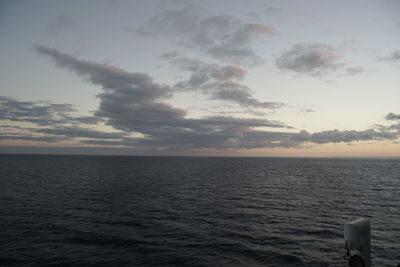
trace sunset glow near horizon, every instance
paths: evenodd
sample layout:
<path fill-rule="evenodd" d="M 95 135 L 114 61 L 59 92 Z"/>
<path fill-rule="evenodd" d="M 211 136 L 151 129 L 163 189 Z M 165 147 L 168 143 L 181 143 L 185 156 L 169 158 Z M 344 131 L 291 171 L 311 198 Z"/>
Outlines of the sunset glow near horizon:
<path fill-rule="evenodd" d="M 56 153 L 144 155 L 226 156 L 361 157 L 400 157 L 400 1 L 390 0 L 322 1 L 316 0 L 292 1 L 243 1 L 239 0 L 197 1 L 172 0 L 164 1 L 46 1 L 4 0 L 0 5 L 0 153 Z"/>

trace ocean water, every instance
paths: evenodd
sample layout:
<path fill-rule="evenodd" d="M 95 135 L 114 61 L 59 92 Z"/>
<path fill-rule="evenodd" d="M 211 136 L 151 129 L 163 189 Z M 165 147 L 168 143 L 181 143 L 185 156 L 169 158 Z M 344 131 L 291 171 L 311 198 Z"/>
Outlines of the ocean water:
<path fill-rule="evenodd" d="M 0 156 L 0 266 L 344 266 L 343 224 L 360 217 L 371 218 L 373 266 L 394 266 L 400 262 L 400 160 L 340 159 L 227 158 L 134 157 L 96 156 L 4 155 Z"/>

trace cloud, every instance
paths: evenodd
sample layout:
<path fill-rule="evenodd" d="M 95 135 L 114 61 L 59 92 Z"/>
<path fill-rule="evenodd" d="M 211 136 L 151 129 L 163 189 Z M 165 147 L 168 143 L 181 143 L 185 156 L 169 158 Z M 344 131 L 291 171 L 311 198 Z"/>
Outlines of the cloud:
<path fill-rule="evenodd" d="M 242 80 L 245 76 L 246 74 L 246 70 L 245 70 L 240 67 L 236 65 L 226 65 L 228 66 L 224 66 L 221 68 L 216 70 L 212 75 L 212 77 L 216 79 L 225 81 L 230 80 L 234 80 L 234 79 L 238 80 Z"/>
<path fill-rule="evenodd" d="M 292 140 L 302 142 L 308 142 L 321 144 L 332 143 L 338 143 L 342 142 L 347 143 L 357 141 L 382 140 L 393 140 L 399 137 L 400 133 L 397 131 L 391 131 L 387 128 L 379 130 L 373 129 L 368 129 L 363 131 L 347 130 L 343 131 L 335 130 L 325 131 L 313 133 L 311 134 L 306 131 L 302 131 L 292 137 Z"/>
<path fill-rule="evenodd" d="M 110 133 L 84 128 L 81 126 L 95 125 L 104 120 L 96 116 L 71 116 L 70 113 L 76 111 L 71 104 L 56 104 L 45 101 L 21 101 L 8 97 L 0 96 L 0 121 L 8 123 L 0 125 L 0 129 L 4 131 L 0 137 L 1 140 L 10 140 L 8 139 L 20 140 L 56 142 L 78 138 L 95 138 L 110 139 L 121 138 L 127 135 L 124 133 Z M 10 123 L 21 123 L 28 122 L 36 126 L 36 128 L 15 125 L 10 125 Z"/>
<path fill-rule="evenodd" d="M 121 132 L 107 132 L 84 128 L 77 126 L 67 126 L 63 125 L 65 126 L 61 126 L 42 128 L 29 128 L 19 127 L 17 131 L 1 133 L 0 136 L 0 140 L 16 140 L 39 141 L 51 143 L 63 141 L 68 140 L 73 140 L 77 139 L 86 138 L 104 140 L 104 139 L 115 140 L 121 139 L 127 136 L 127 133 Z M 0 126 L 0 129 L 8 127 Z"/>
<path fill-rule="evenodd" d="M 400 122 L 396 124 L 394 124 L 389 126 L 388 128 L 392 130 L 396 130 L 400 132 Z"/>
<path fill-rule="evenodd" d="M 136 138 L 129 138 L 125 137 L 115 141 L 95 140 L 84 142 L 108 144 L 113 143 L 117 144 L 121 143 L 139 146 L 154 147 L 161 146 L 179 148 L 228 147 L 228 140 L 237 139 L 246 132 L 255 130 L 254 128 L 262 127 L 285 128 L 284 124 L 263 119 L 251 119 L 227 117 L 209 117 L 198 119 L 186 118 L 187 112 L 162 102 L 166 98 L 171 97 L 173 92 L 169 86 L 157 84 L 147 74 L 139 73 L 130 73 L 112 66 L 80 60 L 51 48 L 37 46 L 37 51 L 41 54 L 48 56 L 59 66 L 69 70 L 85 80 L 101 86 L 104 91 L 97 96 L 101 99 L 99 108 L 94 115 L 105 120 L 107 125 L 119 130 L 129 133 L 140 133 L 144 137 Z M 228 82 L 233 79 L 240 79 L 244 74 L 240 68 L 233 66 L 219 68 L 215 66 L 198 64 L 188 64 L 188 67 L 194 71 L 204 72 L 215 80 L 223 82 Z M 53 129 L 49 134 L 56 134 Z"/>
<path fill-rule="evenodd" d="M 248 43 L 254 39 L 252 38 L 259 37 L 265 35 L 272 35 L 277 33 L 276 29 L 274 27 L 261 23 L 249 23 L 242 25 L 233 33 L 232 40 L 230 40 L 236 44 L 240 44 L 243 45 Z"/>
<path fill-rule="evenodd" d="M 222 149 L 242 149 L 265 148 L 275 148 L 279 147 L 290 148 L 301 148 L 308 144 L 346 143 L 362 141 L 383 140 L 395 140 L 399 138 L 400 134 L 400 128 L 387 127 L 385 130 L 369 129 L 363 131 L 347 130 L 344 131 L 334 130 L 311 133 L 304 130 L 296 133 L 288 132 L 264 131 L 238 131 L 234 126 L 231 132 L 236 134 L 227 134 L 229 131 L 219 131 L 212 133 L 208 132 L 197 132 L 194 136 L 191 134 L 184 134 L 180 135 L 180 140 L 174 139 L 170 139 L 167 147 L 175 149 L 203 149 L 207 148 Z M 84 143 L 93 144 L 128 146 L 133 146 L 158 147 L 166 144 L 164 139 L 153 138 L 149 139 L 132 139 L 128 138 L 120 141 L 110 141 L 106 140 L 102 141 L 93 140 L 83 141 Z M 221 118 L 223 122 L 227 118 Z"/>
<path fill-rule="evenodd" d="M 40 125 L 48 125 L 54 123 L 56 117 L 73 111 L 72 105 L 66 104 L 58 104 L 40 103 L 36 103 L 28 101 L 18 101 L 11 98 L 0 96 L 0 120 L 20 121 L 24 121 L 36 123 Z"/>
<path fill-rule="evenodd" d="M 30 101 L 21 101 L 8 97 L 0 96 L 0 120 L 7 120 L 17 122 L 30 122 L 42 126 L 62 124 L 70 123 L 71 124 L 96 124 L 102 120 L 100 118 L 92 116 L 86 116 L 74 117 L 69 114 L 76 111 L 71 104 L 56 104 L 45 101 L 40 101 L 36 102 Z"/>
<path fill-rule="evenodd" d="M 400 114 L 388 113 L 385 117 L 386 120 L 400 120 Z"/>
<path fill-rule="evenodd" d="M 310 113 L 315 112 L 315 110 L 307 106 L 302 106 L 304 107 L 299 107 L 299 112 L 302 113 Z"/>
<path fill-rule="evenodd" d="M 52 128 L 45 128 L 29 129 L 31 132 L 49 135 L 58 136 L 63 136 L 67 139 L 82 138 L 107 139 L 120 139 L 126 136 L 127 134 L 123 132 L 106 132 L 90 129 L 83 128 L 78 126 L 59 126 Z"/>
<path fill-rule="evenodd" d="M 365 71 L 364 70 L 362 67 L 349 67 L 351 68 L 347 68 L 346 71 L 345 69 L 346 75 L 354 75 L 359 74 Z"/>
<path fill-rule="evenodd" d="M 36 136 L 29 134 L 14 133 L 10 133 L 4 134 L 5 133 L 0 133 L 0 141 L 3 140 L 17 140 L 32 141 L 41 142 L 54 143 L 62 141 L 64 141 L 68 138 L 57 136 Z"/>
<path fill-rule="evenodd" d="M 155 135 L 150 138 L 127 138 L 118 141 L 106 140 L 83 140 L 81 143 L 114 146 L 123 146 L 152 149 L 181 150 L 212 149 L 245 149 L 256 148 L 279 147 L 289 147 L 290 138 L 293 134 L 292 133 L 263 131 L 245 130 L 238 128 L 239 124 L 249 125 L 255 126 L 251 122 L 251 120 L 246 122 L 245 120 L 223 117 L 214 117 L 205 120 L 200 123 L 196 122 L 197 126 L 195 132 L 182 132 L 178 135 L 164 136 L 157 136 Z M 278 123 L 277 127 L 282 127 Z"/>
<path fill-rule="evenodd" d="M 56 143 L 61 141 L 72 140 L 78 141 L 82 138 L 89 138 L 89 140 L 96 140 L 101 141 L 106 139 L 111 140 L 119 140 L 127 135 L 127 133 L 121 132 L 106 132 L 90 129 L 83 128 L 78 126 L 56 126 L 58 127 L 46 128 L 29 128 L 19 127 L 17 131 L 8 131 L 0 134 L 0 140 L 14 140 L 37 141 L 51 143 Z M 0 126 L 0 129 L 11 129 L 10 127 L 4 126 Z M 82 143 L 82 139 L 80 142 Z"/>
<path fill-rule="evenodd" d="M 395 63 L 399 63 L 400 61 L 400 51 L 393 51 L 389 56 L 381 58 L 383 60 L 389 62 Z"/>
<path fill-rule="evenodd" d="M 254 98 L 251 94 L 249 88 L 240 84 L 235 82 L 227 81 L 228 82 L 216 83 L 211 83 L 206 86 L 207 89 L 212 90 L 212 98 L 220 100 L 230 101 L 231 102 L 236 103 L 244 107 L 262 108 L 269 109 L 277 109 L 282 107 L 286 105 L 278 102 L 262 102 Z"/>
<path fill-rule="evenodd" d="M 41 54 L 48 56 L 55 61 L 58 66 L 65 68 L 94 84 L 101 86 L 104 92 L 98 95 L 101 101 L 99 108 L 95 113 L 96 116 L 106 119 L 107 123 L 117 129 L 125 131 L 131 131 L 149 134 L 153 131 L 162 131 L 170 127 L 179 125 L 186 112 L 182 109 L 174 108 L 170 105 L 159 101 L 173 96 L 170 86 L 154 83 L 152 78 L 143 73 L 130 73 L 110 65 L 94 63 L 77 59 L 71 56 L 50 48 L 38 46 L 37 51 Z"/>
<path fill-rule="evenodd" d="M 83 140 L 82 143 L 91 144 L 119 146 L 130 146 L 139 148 L 156 149 L 162 148 L 179 150 L 196 149 L 207 149 L 205 148 L 220 149 L 247 148 L 255 142 L 252 133 L 261 132 L 253 129 L 256 127 L 266 127 L 281 128 L 286 126 L 278 122 L 268 121 L 261 119 L 243 119 L 221 116 L 198 119 L 186 119 L 181 126 L 187 126 L 183 129 L 175 128 L 166 129 L 161 132 L 154 132 L 145 138 L 124 138 L 121 140 Z M 269 142 L 266 138 L 262 140 L 256 140 L 259 144 L 264 143 L 265 145 Z"/>
<path fill-rule="evenodd" d="M 118 68 L 109 65 L 80 60 L 54 49 L 38 46 L 38 52 L 49 57 L 55 61 L 57 65 L 73 72 L 84 80 L 101 86 L 103 91 L 99 96 L 100 100 L 99 109 L 93 114 L 103 120 L 110 126 L 121 131 L 116 133 L 107 133 L 75 126 L 62 125 L 37 129 L 25 129 L 29 134 L 14 134 L 16 139 L 32 139 L 40 138 L 45 140 L 47 134 L 49 138 L 64 139 L 73 138 L 81 143 L 94 145 L 131 147 L 140 151 L 146 150 L 163 151 L 214 149 L 240 149 L 286 147 L 301 147 L 305 144 L 318 144 L 375 140 L 394 140 L 399 137 L 400 131 L 392 126 L 356 131 L 352 130 L 344 131 L 337 130 L 309 133 L 305 131 L 295 132 L 283 131 L 292 128 L 280 122 L 263 119 L 245 118 L 237 118 L 230 116 L 212 116 L 200 118 L 188 118 L 186 111 L 162 102 L 166 98 L 171 97 L 174 92 L 171 87 L 154 82 L 147 74 L 139 73 L 130 73 Z M 239 79 L 241 75 L 234 71 L 232 75 L 217 75 L 210 79 L 231 85 L 236 83 L 230 79 Z M 2 135 L 1 139 L 10 138 L 13 134 L 7 133 Z M 236 98 L 230 94 L 227 98 Z M 44 136 L 32 136 L 37 133 Z M 267 131 L 267 127 L 271 129 L 280 129 Z M 218 67 L 212 69 L 219 71 Z"/>
<path fill-rule="evenodd" d="M 178 83 L 177 87 L 182 88 L 192 88 L 196 89 L 212 80 L 221 82 L 226 81 L 236 81 L 244 79 L 246 74 L 246 70 L 236 65 L 230 65 L 220 66 L 216 64 L 210 64 L 198 59 L 182 58 L 172 58 L 174 59 L 169 61 L 172 65 L 176 66 L 181 70 L 186 71 L 190 73 L 190 78 L 186 81 L 182 81 Z"/>
<path fill-rule="evenodd" d="M 275 63 L 277 67 L 283 70 L 287 70 L 299 73 L 307 74 L 313 76 L 320 76 L 328 74 L 342 68 L 344 64 L 337 61 L 342 57 L 335 49 L 330 46 L 324 44 L 312 43 L 303 43 L 294 45 L 291 49 L 285 52 L 277 59 Z"/>
<path fill-rule="evenodd" d="M 60 52 L 54 49 L 38 46 L 37 51 L 52 58 L 58 66 L 66 68 L 85 80 L 102 87 L 104 92 L 98 95 L 101 101 L 99 109 L 95 113 L 96 116 L 107 120 L 107 124 L 112 126 L 117 129 L 125 131 L 134 131 L 144 133 L 155 131 L 161 131 L 170 124 L 179 125 L 181 118 L 187 113 L 183 109 L 174 108 L 169 104 L 157 102 L 172 96 L 172 89 L 168 86 L 154 83 L 152 78 L 143 73 L 130 73 L 116 67 L 104 64 L 100 64 L 76 59 L 69 55 Z"/>
<path fill-rule="evenodd" d="M 236 65 L 230 64 L 231 65 L 220 66 L 216 64 L 212 64 L 196 59 L 180 58 L 175 54 L 164 54 L 162 58 L 167 58 L 173 65 L 178 66 L 181 70 L 190 72 L 190 78 L 187 80 L 181 81 L 174 86 L 181 90 L 189 90 L 200 91 L 204 94 L 210 96 L 211 99 L 231 102 L 247 108 L 258 108 L 275 109 L 283 107 L 286 104 L 275 102 L 263 102 L 256 99 L 252 96 L 250 88 L 249 88 L 237 82 L 244 79 L 246 74 L 246 70 Z"/>
<path fill-rule="evenodd" d="M 110 65 L 94 63 L 86 61 L 79 60 L 69 55 L 52 48 L 41 46 L 36 46 L 36 51 L 40 54 L 48 56 L 59 66 L 67 69 L 79 76 L 79 77 L 87 79 L 94 84 L 102 86 L 106 91 L 110 89 L 116 91 L 122 95 L 126 93 L 134 94 L 136 102 L 141 103 L 151 102 L 155 99 L 163 97 L 169 97 L 171 92 L 170 88 L 168 86 L 164 86 L 153 83 L 153 79 L 146 74 L 142 73 L 129 73 L 116 67 Z"/>
<path fill-rule="evenodd" d="M 246 23 L 239 19 L 226 15 L 208 15 L 205 10 L 191 3 L 185 2 L 184 4 L 172 6 L 164 6 L 155 13 L 144 27 L 140 29 L 142 35 L 151 35 L 169 38 L 178 42 L 179 45 L 189 48 L 194 48 L 216 59 L 222 60 L 227 62 L 245 65 L 253 65 L 262 63 L 263 59 L 252 50 L 251 43 L 256 39 L 265 36 L 271 36 L 276 34 L 277 30 L 272 26 L 261 23 Z"/>
<path fill-rule="evenodd" d="M 173 52 L 168 52 L 161 55 L 160 58 L 167 60 L 171 60 L 176 59 L 179 55 L 180 54 L 176 51 L 171 51 Z"/>

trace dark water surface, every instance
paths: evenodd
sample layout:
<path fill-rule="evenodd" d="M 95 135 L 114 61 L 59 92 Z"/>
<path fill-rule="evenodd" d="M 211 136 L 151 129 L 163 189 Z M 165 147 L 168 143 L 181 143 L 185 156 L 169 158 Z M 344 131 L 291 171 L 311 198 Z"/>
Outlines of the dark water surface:
<path fill-rule="evenodd" d="M 400 262 L 400 160 L 237 158 L 122 157 L 90 156 L 12 155 L 0 155 L 0 266 L 7 266 L 280 266 L 345 266 L 342 230 L 344 223 L 362 216 L 372 218 L 372 250 L 374 266 L 394 266 Z"/>

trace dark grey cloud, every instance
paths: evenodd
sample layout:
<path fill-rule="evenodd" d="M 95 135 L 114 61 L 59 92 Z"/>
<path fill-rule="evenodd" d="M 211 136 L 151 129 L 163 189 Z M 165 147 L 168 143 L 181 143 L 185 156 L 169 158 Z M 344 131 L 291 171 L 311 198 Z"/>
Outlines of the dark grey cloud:
<path fill-rule="evenodd" d="M 400 121 L 399 123 L 391 125 L 388 127 L 389 129 L 397 131 L 400 131 Z"/>
<path fill-rule="evenodd" d="M 99 110 L 95 114 L 96 116 L 107 120 L 107 124 L 112 126 L 117 129 L 124 131 L 133 131 L 142 133 L 150 130 L 161 131 L 164 129 L 163 123 L 178 125 L 180 119 L 186 114 L 185 110 L 174 108 L 169 104 L 157 102 L 173 95 L 170 86 L 154 83 L 152 78 L 143 73 L 130 73 L 116 67 L 105 64 L 101 64 L 80 60 L 51 48 L 40 46 L 35 47 L 39 53 L 50 57 L 59 66 L 67 69 L 74 73 L 78 76 L 92 83 L 102 87 L 103 92 L 97 96 L 101 99 Z M 165 127 L 171 127 L 167 124 Z"/>
<path fill-rule="evenodd" d="M 109 144 L 113 143 L 117 144 L 121 143 L 155 148 L 159 146 L 173 147 L 182 149 L 208 147 L 228 147 L 229 141 L 244 136 L 243 132 L 253 131 L 258 127 L 286 128 L 286 126 L 279 122 L 262 119 L 251 119 L 227 117 L 209 117 L 198 119 L 186 118 L 186 111 L 162 102 L 166 98 L 172 96 L 173 91 L 169 86 L 157 84 L 146 74 L 140 73 L 129 73 L 112 66 L 84 61 L 50 48 L 38 46 L 37 51 L 41 54 L 48 56 L 54 60 L 58 66 L 68 69 L 85 80 L 101 86 L 104 91 L 97 96 L 101 99 L 99 109 L 95 112 L 96 116 L 105 120 L 106 124 L 127 133 L 141 133 L 144 137 L 138 138 L 130 138 L 124 137 L 119 140 L 112 141 L 108 140 L 92 140 L 82 142 Z M 228 82 L 233 79 L 241 79 L 244 73 L 239 67 L 229 66 L 220 68 L 213 65 L 189 64 L 188 67 L 195 71 L 203 71 L 213 79 L 223 82 Z M 51 130 L 48 134 L 56 134 L 55 130 Z M 78 136 L 70 132 L 69 136 Z M 63 133 L 67 129 L 61 129 Z"/>
<path fill-rule="evenodd" d="M 15 129 L 19 130 L 23 130 L 25 128 L 18 126 L 14 125 L 10 125 L 2 124 L 1 126 L 0 124 L 0 128 L 6 130 L 11 129 L 15 130 Z"/>
<path fill-rule="evenodd" d="M 59 126 L 52 128 L 33 128 L 27 129 L 31 132 L 55 136 L 64 136 L 65 139 L 83 138 L 106 139 L 120 139 L 126 136 L 127 134 L 123 132 L 106 132 L 95 130 L 84 128 L 77 126 Z"/>
<path fill-rule="evenodd" d="M 308 142 L 321 144 L 330 143 L 338 143 L 342 142 L 347 143 L 357 141 L 382 140 L 392 140 L 397 139 L 400 135 L 399 131 L 390 131 L 389 128 L 388 128 L 378 130 L 376 129 L 368 129 L 363 131 L 347 130 L 343 131 L 335 130 L 325 131 L 313 133 L 309 133 L 305 131 L 302 131 L 292 137 L 292 140 L 302 142 Z"/>
<path fill-rule="evenodd" d="M 41 142 L 54 143 L 64 141 L 69 138 L 59 136 L 48 136 L 50 135 L 42 136 L 37 136 L 30 134 L 23 134 L 15 132 L 11 133 L 9 133 L 3 134 L 5 133 L 0 133 L 0 141 L 3 140 L 14 140 L 33 141 Z"/>
<path fill-rule="evenodd" d="M 101 118 L 105 118 L 108 124 L 119 130 L 145 133 L 153 131 L 163 131 L 167 128 L 179 125 L 182 118 L 186 115 L 186 111 L 181 109 L 175 108 L 168 104 L 159 102 L 172 96 L 172 89 L 168 86 L 155 83 L 147 74 L 139 73 L 129 73 L 117 68 L 106 65 L 77 60 L 64 54 L 54 53 L 47 54 L 52 57 L 57 63 L 63 59 L 61 66 L 65 67 L 80 76 L 95 84 L 101 85 L 104 92 L 98 95 L 101 101 L 99 108 L 96 112 L 95 115 Z M 69 60 L 64 61 L 65 57 Z"/>
<path fill-rule="evenodd" d="M 83 140 L 82 143 L 90 144 L 105 145 L 129 146 L 141 148 L 156 149 L 160 147 L 177 150 L 198 149 L 233 149 L 248 148 L 254 145 L 256 141 L 259 144 L 264 143 L 264 146 L 273 142 L 265 138 L 262 140 L 254 140 L 253 133 L 257 132 L 253 127 L 269 127 L 280 128 L 285 127 L 280 122 L 268 121 L 260 119 L 241 119 L 230 117 L 218 116 L 220 117 L 211 117 L 200 119 L 186 119 L 184 124 L 187 128 L 177 129 L 171 129 L 149 135 L 145 138 L 124 138 L 121 140 Z M 282 135 L 279 132 L 276 136 Z M 261 133 L 268 133 L 259 131 Z"/>
<path fill-rule="evenodd" d="M 220 119 L 210 118 L 211 121 L 205 122 L 199 128 L 196 132 L 183 132 L 179 134 L 179 137 L 171 135 L 165 136 L 153 136 L 150 138 L 126 138 L 122 140 L 115 141 L 109 140 L 84 140 L 81 142 L 88 144 L 92 144 L 114 146 L 127 146 L 151 149 L 156 149 L 160 147 L 175 150 L 217 149 L 247 149 L 252 148 L 283 147 L 295 146 L 300 143 L 289 139 L 294 134 L 283 132 L 274 132 L 239 129 L 237 125 L 238 121 L 234 120 L 228 123 L 225 117 L 221 117 Z M 209 122 L 212 125 L 204 125 Z M 213 127 L 218 125 L 218 129 Z M 252 123 L 247 124 L 252 125 Z"/>
<path fill-rule="evenodd" d="M 348 143 L 361 141 L 384 140 L 389 140 L 394 141 L 400 137 L 400 127 L 389 126 L 383 130 L 369 129 L 363 131 L 347 130 L 343 131 L 335 130 L 310 133 L 306 131 L 301 131 L 296 133 L 288 132 L 264 131 L 256 131 L 252 130 L 248 131 L 235 131 L 236 134 L 226 134 L 226 131 L 212 133 L 198 132 L 194 135 L 190 134 L 180 136 L 180 140 L 174 139 L 169 139 L 169 147 L 176 149 L 202 149 L 206 148 L 225 149 L 241 149 L 264 148 L 275 148 L 279 147 L 290 148 L 302 147 L 306 144 Z M 155 148 L 159 146 L 165 145 L 165 139 L 152 138 L 148 139 L 134 139 L 128 138 L 119 141 L 105 140 L 94 140 L 82 141 L 85 143 L 90 144 L 128 146 L 151 147 Z M 194 143 L 193 138 L 197 139 Z"/>
<path fill-rule="evenodd" d="M 176 84 L 175 87 L 181 90 L 194 90 L 200 91 L 204 94 L 208 95 L 211 99 L 220 100 L 231 102 L 247 108 L 256 108 L 275 109 L 283 107 L 284 103 L 272 102 L 263 102 L 258 100 L 252 96 L 250 88 L 239 83 L 246 75 L 246 70 L 236 65 L 230 64 L 231 65 L 220 66 L 216 64 L 212 64 L 196 59 L 180 58 L 171 54 L 167 54 L 162 57 L 169 59 L 172 64 L 177 66 L 182 70 L 190 73 L 190 78 Z"/>
<path fill-rule="evenodd" d="M 180 54 L 176 51 L 171 51 L 173 52 L 168 52 L 161 55 L 160 58 L 167 60 L 171 60 L 176 59 L 179 55 Z"/>
<path fill-rule="evenodd" d="M 0 140 L 15 140 L 36 141 L 40 141 L 49 143 L 53 143 L 62 141 L 71 140 L 79 141 L 79 139 L 84 138 L 95 139 L 100 141 L 103 140 L 120 140 L 128 135 L 124 132 L 107 132 L 84 128 L 77 126 L 61 126 L 41 128 L 13 127 L 15 126 L 2 125 L 0 128 L 2 130 L 9 129 L 0 134 Z M 14 131 L 9 131 L 10 129 L 14 129 Z"/>
<path fill-rule="evenodd" d="M 146 26 L 138 30 L 147 35 L 152 35 L 170 38 L 177 41 L 179 45 L 190 48 L 195 48 L 214 58 L 233 63 L 239 63 L 243 65 L 251 65 L 263 63 L 263 59 L 252 50 L 251 44 L 254 40 L 260 37 L 273 35 L 277 33 L 276 29 L 272 26 L 261 23 L 246 23 L 239 19 L 226 15 L 210 15 L 203 9 L 189 2 L 185 2 L 177 5 L 165 5 L 161 8 L 151 17 Z"/>
<path fill-rule="evenodd" d="M 92 116 L 86 116 L 76 117 L 69 115 L 76 111 L 72 105 L 68 104 L 56 104 L 46 101 L 21 101 L 8 97 L 0 96 L 0 120 L 7 120 L 17 122 L 30 122 L 41 126 L 63 124 L 69 123 L 72 124 L 96 124 L 102 120 L 100 118 Z"/>
<path fill-rule="evenodd" d="M 256 127 L 268 127 L 281 128 L 286 126 L 278 122 L 269 121 L 262 119 L 243 119 L 219 116 L 187 121 L 190 131 L 180 131 L 179 135 L 161 136 L 153 136 L 153 138 L 141 141 L 151 146 L 160 146 L 168 142 L 172 148 L 178 148 L 191 149 L 214 148 L 243 148 L 245 144 L 251 142 L 249 133 L 256 132 Z"/>
<path fill-rule="evenodd" d="M 56 65 L 67 69 L 82 78 L 87 79 L 95 85 L 100 85 L 106 91 L 111 90 L 117 93 L 116 95 L 126 95 L 125 103 L 129 99 L 134 98 L 135 103 L 145 103 L 152 102 L 156 99 L 171 96 L 171 91 L 169 87 L 165 85 L 160 85 L 153 83 L 153 79 L 146 74 L 142 73 L 130 73 L 113 66 L 105 64 L 101 64 L 80 60 L 77 59 L 67 54 L 62 53 L 55 49 L 42 46 L 35 46 L 38 53 L 48 56 L 55 61 Z"/>
<path fill-rule="evenodd" d="M 384 117 L 388 120 L 400 120 L 400 114 L 389 113 Z"/>
<path fill-rule="evenodd" d="M 76 111 L 71 104 L 56 104 L 45 101 L 22 101 L 7 97 L 0 96 L 0 121 L 10 123 L 19 123 L 28 122 L 35 125 L 38 128 L 31 128 L 24 126 L 5 124 L 0 125 L 0 128 L 3 132 L 0 137 L 1 140 L 7 140 L 12 139 L 16 140 L 43 141 L 51 143 L 78 138 L 89 138 L 112 139 L 118 139 L 127 135 L 124 133 L 110 133 L 84 128 L 81 125 L 95 125 L 104 120 L 102 118 L 94 116 L 71 116 L 70 113 Z"/>
<path fill-rule="evenodd" d="M 306 144 L 316 144 L 339 143 L 349 143 L 361 141 L 384 140 L 390 140 L 394 141 L 400 137 L 400 133 L 399 129 L 395 130 L 391 126 L 378 129 L 369 129 L 361 131 L 349 130 L 340 131 L 336 130 L 324 131 L 312 133 L 303 130 L 297 133 L 277 132 L 250 132 L 252 142 L 246 145 L 252 144 L 254 148 L 259 147 L 300 147 Z"/>
<path fill-rule="evenodd" d="M 321 76 L 335 71 L 343 67 L 345 64 L 338 62 L 341 57 L 337 50 L 332 47 L 328 45 L 315 43 L 303 43 L 301 44 L 297 44 L 277 58 L 275 63 L 278 68 L 295 72 L 302 73 L 314 76 Z"/>
<path fill-rule="evenodd" d="M 66 113 L 74 111 L 72 105 L 66 104 L 60 104 L 38 103 L 33 102 L 29 101 L 18 101 L 14 99 L 6 97 L 0 96 L 0 120 L 21 121 L 25 121 L 39 124 L 40 125 L 48 125 L 54 123 L 54 117 L 62 115 Z"/>
<path fill-rule="evenodd" d="M 112 126 L 117 129 L 125 131 L 133 131 L 144 133 L 155 131 L 162 131 L 173 126 L 178 126 L 186 113 L 185 110 L 174 108 L 169 104 L 158 102 L 173 95 L 170 86 L 154 83 L 152 78 L 143 73 L 130 73 L 115 67 L 109 65 L 94 63 L 77 59 L 71 56 L 50 48 L 39 46 L 37 48 L 38 52 L 52 58 L 58 66 L 66 68 L 80 77 L 102 87 L 103 92 L 97 96 L 101 99 L 100 106 L 94 115 L 107 120 L 107 124 Z"/>

